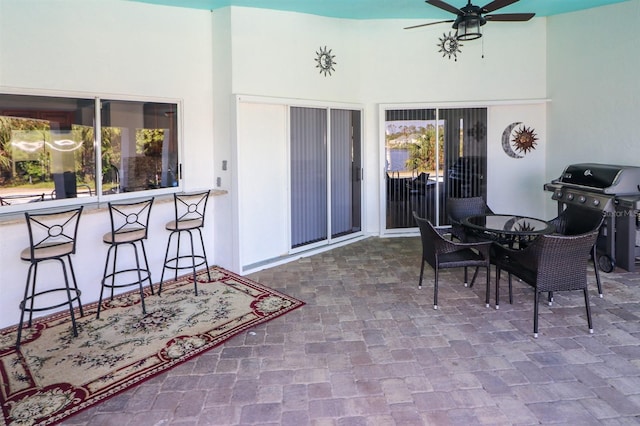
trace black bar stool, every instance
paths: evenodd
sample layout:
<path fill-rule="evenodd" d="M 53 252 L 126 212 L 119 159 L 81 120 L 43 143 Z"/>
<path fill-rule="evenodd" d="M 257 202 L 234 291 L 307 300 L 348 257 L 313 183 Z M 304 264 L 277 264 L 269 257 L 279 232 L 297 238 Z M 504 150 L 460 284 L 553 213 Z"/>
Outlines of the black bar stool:
<path fill-rule="evenodd" d="M 147 200 L 130 203 L 109 203 L 109 211 L 111 223 L 111 231 L 103 236 L 103 242 L 109 245 L 102 282 L 96 318 L 99 318 L 104 291 L 105 287 L 111 289 L 110 301 L 114 299 L 114 288 L 121 288 L 135 285 L 139 286 L 142 309 L 143 314 L 146 314 L 143 285 L 148 280 L 152 295 L 154 292 L 144 242 L 147 236 L 149 218 L 154 199 L 153 197 Z M 133 249 L 135 260 L 135 267 L 117 269 L 118 248 L 123 245 L 130 245 Z M 145 267 L 141 267 L 140 256 L 138 250 L 138 243 L 141 248 Z M 113 261 L 111 265 L 111 272 L 109 272 L 110 259 L 112 250 L 114 252 Z M 126 282 L 116 282 L 116 277 L 121 277 L 118 279 Z"/>
<path fill-rule="evenodd" d="M 160 295 L 165 271 L 167 269 L 173 269 L 175 273 L 174 279 L 177 280 L 178 270 L 185 269 L 192 269 L 193 273 L 194 286 L 196 297 L 198 294 L 196 268 L 205 264 L 209 281 L 211 278 L 203 238 L 201 230 L 204 226 L 207 201 L 211 190 L 204 191 L 178 195 L 174 194 L 175 219 L 166 224 L 166 229 L 171 232 L 168 240 L 163 269 L 160 282 L 158 294 Z M 183 232 L 188 233 L 190 242 L 190 253 L 184 254 L 180 254 L 180 238 Z M 202 254 L 196 254 L 195 251 L 192 231 L 197 231 L 199 235 L 202 249 Z M 169 253 L 173 236 L 177 235 L 175 257 L 169 258 Z"/>
<path fill-rule="evenodd" d="M 19 304 L 21 312 L 17 333 L 16 347 L 19 349 L 25 312 L 29 312 L 28 326 L 31 327 L 33 312 L 49 310 L 68 305 L 72 323 L 73 336 L 78 335 L 74 311 L 73 302 L 77 302 L 79 308 L 80 316 L 84 315 L 80 298 L 81 292 L 78 288 L 70 255 L 76 252 L 76 238 L 79 221 L 83 208 L 82 206 L 77 208 L 55 212 L 36 214 L 25 212 L 25 216 L 29 232 L 30 246 L 21 251 L 20 256 L 22 260 L 30 262 L 23 301 Z M 60 262 L 64 278 L 64 287 L 58 287 L 36 292 L 36 286 L 38 267 L 40 263 L 49 260 L 55 260 Z M 35 298 L 46 294 L 66 292 L 66 300 L 54 305 L 44 306 L 34 306 Z M 64 261 L 66 257 L 71 275 L 72 287 L 70 284 L 66 266 Z"/>

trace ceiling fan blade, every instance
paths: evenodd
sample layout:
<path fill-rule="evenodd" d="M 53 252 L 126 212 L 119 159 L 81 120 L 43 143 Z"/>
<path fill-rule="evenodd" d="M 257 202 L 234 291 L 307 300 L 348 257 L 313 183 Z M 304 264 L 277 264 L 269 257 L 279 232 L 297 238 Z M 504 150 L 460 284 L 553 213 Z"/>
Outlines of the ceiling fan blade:
<path fill-rule="evenodd" d="M 443 1 L 439 0 L 426 0 L 426 3 L 444 10 L 457 15 L 462 14 L 461 10 Z"/>
<path fill-rule="evenodd" d="M 517 2 L 518 0 L 495 0 L 482 7 L 481 9 L 483 14 L 485 13 L 489 13 Z"/>
<path fill-rule="evenodd" d="M 442 21 L 439 21 L 430 23 L 422 24 L 406 27 L 403 29 L 412 29 L 427 26 L 443 23 L 451 23 L 455 21 L 453 20 L 446 20 Z"/>
<path fill-rule="evenodd" d="M 527 21 L 531 19 L 535 16 L 535 13 L 513 13 L 509 14 L 503 14 L 485 15 L 485 19 L 489 21 L 501 21 L 505 22 L 512 21 Z"/>

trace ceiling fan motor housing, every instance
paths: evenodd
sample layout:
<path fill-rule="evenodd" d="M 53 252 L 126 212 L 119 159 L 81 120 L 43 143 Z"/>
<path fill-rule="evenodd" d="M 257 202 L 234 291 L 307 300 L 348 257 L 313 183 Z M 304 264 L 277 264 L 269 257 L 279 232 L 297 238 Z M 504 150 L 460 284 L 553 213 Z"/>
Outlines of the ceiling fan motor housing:
<path fill-rule="evenodd" d="M 456 39 L 464 41 L 473 40 L 481 37 L 480 27 L 486 24 L 487 20 L 482 15 L 482 10 L 480 7 L 470 4 L 467 5 L 459 10 L 463 13 L 458 15 L 452 26 L 457 32 Z"/>

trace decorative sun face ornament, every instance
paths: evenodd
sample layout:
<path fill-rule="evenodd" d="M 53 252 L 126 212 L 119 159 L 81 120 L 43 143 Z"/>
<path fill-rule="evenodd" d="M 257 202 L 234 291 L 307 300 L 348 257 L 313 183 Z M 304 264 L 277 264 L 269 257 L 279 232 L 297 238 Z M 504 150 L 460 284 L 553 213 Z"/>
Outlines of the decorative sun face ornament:
<path fill-rule="evenodd" d="M 335 55 L 331 55 L 332 49 L 328 49 L 327 49 L 326 45 L 323 49 L 322 46 L 319 51 L 316 52 L 316 57 L 315 61 L 317 62 L 316 68 L 320 68 L 320 74 L 324 74 L 324 76 L 331 75 L 331 71 L 335 71 L 334 65 L 338 64 L 334 61 Z"/>
<path fill-rule="evenodd" d="M 517 159 L 524 158 L 522 154 L 526 154 L 530 151 L 534 150 L 538 139 L 534 129 L 527 127 L 521 122 L 513 122 L 504 129 L 502 136 L 502 147 L 505 153 L 510 157 Z"/>
<path fill-rule="evenodd" d="M 474 126 L 467 130 L 467 135 L 471 138 L 477 141 L 480 141 L 485 138 L 486 134 L 486 127 L 483 123 L 479 122 L 477 122 Z"/>
<path fill-rule="evenodd" d="M 439 38 L 439 42 L 438 47 L 440 47 L 439 52 L 443 52 L 443 57 L 448 56 L 449 60 L 453 56 L 455 61 L 457 61 L 457 53 L 461 53 L 460 47 L 463 45 L 449 32 L 449 34 L 443 33 L 443 37 Z"/>
<path fill-rule="evenodd" d="M 523 125 L 515 131 L 514 136 L 512 141 L 514 146 L 516 150 L 525 154 L 532 150 L 534 150 L 537 143 L 537 136 L 533 129 Z"/>

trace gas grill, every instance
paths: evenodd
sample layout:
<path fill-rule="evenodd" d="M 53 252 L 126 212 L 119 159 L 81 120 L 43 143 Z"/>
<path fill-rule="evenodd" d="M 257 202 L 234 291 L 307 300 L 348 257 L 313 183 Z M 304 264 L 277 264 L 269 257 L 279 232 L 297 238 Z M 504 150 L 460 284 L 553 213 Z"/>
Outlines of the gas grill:
<path fill-rule="evenodd" d="M 627 271 L 634 272 L 636 259 L 640 254 L 640 218 L 639 214 L 640 204 L 640 167 L 589 163 L 568 165 L 560 177 L 544 185 L 544 189 L 553 192 L 552 199 L 558 201 L 558 212 L 562 211 L 568 205 L 577 206 L 581 208 L 601 211 L 605 217 L 598 242 L 598 264 L 603 272 L 611 272 L 616 264 Z"/>

